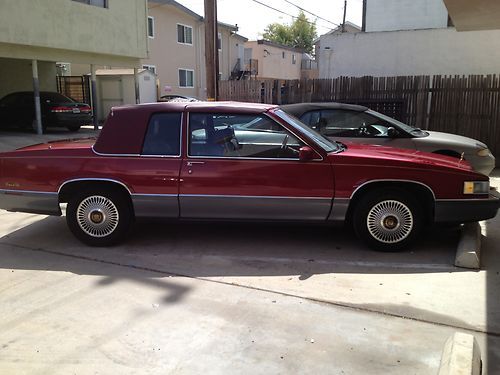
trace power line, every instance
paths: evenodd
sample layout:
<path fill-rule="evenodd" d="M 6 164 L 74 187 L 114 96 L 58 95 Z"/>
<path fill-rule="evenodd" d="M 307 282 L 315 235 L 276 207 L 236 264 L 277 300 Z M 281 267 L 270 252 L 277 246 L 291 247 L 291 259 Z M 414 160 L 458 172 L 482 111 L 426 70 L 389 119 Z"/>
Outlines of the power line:
<path fill-rule="evenodd" d="M 256 3 L 266 7 L 275 11 L 293 18 L 293 19 L 297 19 L 298 17 L 295 16 L 283 11 L 266 4 L 261 2 L 257 0 L 250 0 Z M 315 22 L 311 22 L 307 20 L 304 21 L 310 24 L 316 26 L 316 24 Z M 320 26 L 327 28 L 331 30 L 333 28 L 325 26 Z M 336 24 L 334 25 L 338 26 L 340 25 Z"/>
<path fill-rule="evenodd" d="M 328 20 L 320 16 L 316 15 L 316 14 L 305 9 L 297 5 L 290 1 L 286 0 L 283 0 L 286 2 L 294 6 L 302 11 L 312 15 L 320 19 L 336 26 L 336 27 L 340 26 L 340 25 L 334 22 Z"/>

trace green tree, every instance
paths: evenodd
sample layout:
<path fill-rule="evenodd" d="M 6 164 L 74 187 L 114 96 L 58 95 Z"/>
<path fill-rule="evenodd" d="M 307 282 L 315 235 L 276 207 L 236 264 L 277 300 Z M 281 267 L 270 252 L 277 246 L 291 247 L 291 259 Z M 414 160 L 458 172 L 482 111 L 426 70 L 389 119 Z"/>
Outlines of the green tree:
<path fill-rule="evenodd" d="M 317 36 L 316 25 L 308 20 L 305 14 L 301 11 L 298 16 L 290 25 L 275 23 L 268 25 L 263 34 L 263 38 L 267 40 L 288 46 L 305 50 L 308 53 L 312 53 L 314 47 L 313 43 Z"/>

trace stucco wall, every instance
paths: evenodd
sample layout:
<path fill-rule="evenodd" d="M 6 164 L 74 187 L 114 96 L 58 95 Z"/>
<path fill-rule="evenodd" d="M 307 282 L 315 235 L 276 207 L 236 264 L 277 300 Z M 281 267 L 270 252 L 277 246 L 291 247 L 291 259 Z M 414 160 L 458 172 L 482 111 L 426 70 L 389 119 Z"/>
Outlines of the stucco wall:
<path fill-rule="evenodd" d="M 258 73 L 257 78 L 270 79 L 300 79 L 301 75 L 301 63 L 302 53 L 297 51 L 293 51 L 265 44 L 260 44 L 256 41 L 252 41 L 245 43 L 245 48 L 252 48 L 252 59 L 258 59 Z M 292 54 L 295 54 L 296 63 L 292 65 Z"/>
<path fill-rule="evenodd" d="M 453 28 L 444 29 L 348 34 L 330 37 L 322 37 L 319 56 L 320 78 L 328 78 L 342 76 L 362 76 L 366 75 L 379 76 L 451 74 L 488 74 L 500 72 L 500 30 L 487 31 L 458 32 Z"/>
<path fill-rule="evenodd" d="M 416 29 L 439 28 L 443 28 L 447 27 L 448 13 L 443 0 L 367 0 L 366 15 L 366 32 L 379 31 L 410 30 Z"/>
<path fill-rule="evenodd" d="M 150 53 L 148 59 L 142 59 L 142 64 L 152 65 L 156 66 L 156 71 L 159 82 L 160 91 L 160 95 L 171 94 L 178 94 L 199 97 L 205 97 L 205 71 L 204 50 L 203 45 L 204 41 L 203 32 L 200 21 L 171 5 L 167 5 L 157 6 L 157 4 L 150 5 L 149 15 L 154 17 L 155 35 L 153 39 L 149 39 L 149 47 Z M 181 24 L 193 27 L 193 45 L 180 44 L 177 40 L 177 24 Z M 179 87 L 179 68 L 194 70 L 194 88 Z M 165 91 L 166 86 L 171 87 L 171 91 Z"/>
<path fill-rule="evenodd" d="M 147 44 L 146 25 L 147 9 L 146 0 L 109 0 L 109 9 L 84 4 L 69 0 L 1 0 L 0 5 L 0 57 L 26 58 L 22 48 L 11 48 L 15 45 L 43 49 L 45 54 L 43 58 L 52 61 L 58 61 L 62 51 L 77 51 L 76 57 L 86 54 L 100 54 L 133 58 L 147 57 Z M 70 61 L 73 55 L 69 54 L 63 61 Z M 55 55 L 52 60 L 51 53 Z"/>
<path fill-rule="evenodd" d="M 33 91 L 32 70 L 31 61 L 26 60 L 8 59 L 0 58 L 0 98 L 11 92 L 20 91 Z M 40 87 L 41 91 L 57 91 L 56 74 L 56 68 L 55 63 L 39 61 L 38 64 Z"/>
<path fill-rule="evenodd" d="M 228 80 L 233 69 L 236 63 L 239 56 L 239 47 L 244 45 L 245 41 L 239 37 L 234 35 L 230 29 L 220 26 L 219 26 L 218 30 L 221 35 L 222 43 L 222 48 L 219 52 L 219 70 L 221 74 L 221 80 Z"/>

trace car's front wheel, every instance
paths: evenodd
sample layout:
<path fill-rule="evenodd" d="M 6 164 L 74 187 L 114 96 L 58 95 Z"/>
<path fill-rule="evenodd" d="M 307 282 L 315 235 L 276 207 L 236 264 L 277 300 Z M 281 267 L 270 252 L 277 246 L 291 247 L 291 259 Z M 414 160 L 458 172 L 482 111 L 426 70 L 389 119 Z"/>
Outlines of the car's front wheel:
<path fill-rule="evenodd" d="M 79 240 L 88 245 L 93 246 L 111 246 L 123 240 L 127 233 L 132 221 L 132 211 L 129 199 L 126 195 L 118 191 L 105 189 L 101 191 L 95 190 L 89 190 L 78 194 L 69 201 L 67 206 L 66 215 L 67 223 L 71 231 Z"/>
<path fill-rule="evenodd" d="M 418 235 L 422 227 L 423 216 L 421 208 L 414 197 L 405 192 L 393 189 L 395 190 L 378 190 L 370 192 L 362 197 L 358 202 L 354 210 L 353 219 L 353 223 L 355 231 L 359 238 L 370 247 L 376 250 L 383 251 L 398 251 L 403 249 L 413 243 Z"/>

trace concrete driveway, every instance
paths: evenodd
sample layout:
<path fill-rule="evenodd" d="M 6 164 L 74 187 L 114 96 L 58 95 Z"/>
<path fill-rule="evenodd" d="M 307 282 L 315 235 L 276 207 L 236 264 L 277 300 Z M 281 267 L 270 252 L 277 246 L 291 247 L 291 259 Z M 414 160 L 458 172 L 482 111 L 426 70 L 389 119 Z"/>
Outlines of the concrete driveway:
<path fill-rule="evenodd" d="M 482 351 L 485 373 L 500 373 L 500 305 L 498 297 L 500 282 L 500 262 L 496 245 L 500 239 L 500 222 L 498 218 L 483 223 L 483 270 L 470 271 L 452 267 L 459 233 L 453 228 L 439 228 L 425 233 L 418 245 L 410 251 L 394 254 L 377 253 L 363 248 L 349 231 L 323 227 L 204 223 L 188 224 L 139 222 L 124 245 L 105 249 L 88 248 L 75 240 L 66 227 L 64 219 L 0 211 L 0 373 L 162 373 L 344 373 L 425 374 L 437 372 L 443 343 L 455 330 L 471 333 L 478 339 Z"/>

